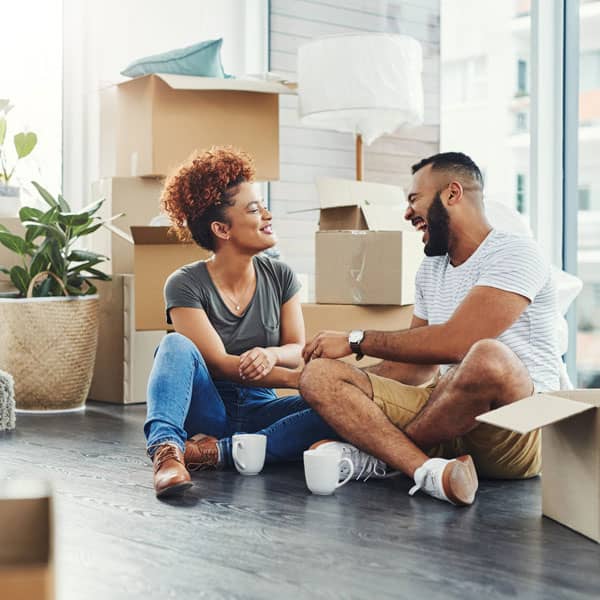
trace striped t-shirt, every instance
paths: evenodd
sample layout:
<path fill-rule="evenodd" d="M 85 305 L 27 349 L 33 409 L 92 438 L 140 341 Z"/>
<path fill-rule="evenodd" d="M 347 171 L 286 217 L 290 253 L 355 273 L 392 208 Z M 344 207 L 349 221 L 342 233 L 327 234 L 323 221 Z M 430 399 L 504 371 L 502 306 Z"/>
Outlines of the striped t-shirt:
<path fill-rule="evenodd" d="M 456 267 L 451 266 L 448 256 L 426 257 L 421 265 L 416 278 L 416 298 L 414 314 L 432 325 L 445 323 L 474 286 L 488 286 L 516 293 L 529 299 L 531 303 L 514 324 L 497 338 L 511 349 L 526 366 L 538 392 L 559 389 L 559 370 L 560 358 L 555 336 L 555 319 L 557 312 L 557 298 L 550 267 L 543 258 L 534 240 L 493 229 L 468 260 Z M 442 365 L 442 372 L 446 371 L 449 365 Z"/>

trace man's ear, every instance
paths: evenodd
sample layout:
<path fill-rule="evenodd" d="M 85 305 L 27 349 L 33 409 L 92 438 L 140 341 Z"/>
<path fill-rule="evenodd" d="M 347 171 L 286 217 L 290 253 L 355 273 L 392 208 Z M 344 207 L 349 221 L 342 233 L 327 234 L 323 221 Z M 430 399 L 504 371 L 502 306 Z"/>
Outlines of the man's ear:
<path fill-rule="evenodd" d="M 211 230 L 214 236 L 217 238 L 225 240 L 229 240 L 230 236 L 229 232 L 230 230 L 230 226 L 223 222 L 213 221 L 211 224 Z"/>
<path fill-rule="evenodd" d="M 463 189 L 461 184 L 457 181 L 452 181 L 448 187 L 449 192 L 448 197 L 448 204 L 453 205 L 457 203 L 462 199 L 463 193 Z"/>

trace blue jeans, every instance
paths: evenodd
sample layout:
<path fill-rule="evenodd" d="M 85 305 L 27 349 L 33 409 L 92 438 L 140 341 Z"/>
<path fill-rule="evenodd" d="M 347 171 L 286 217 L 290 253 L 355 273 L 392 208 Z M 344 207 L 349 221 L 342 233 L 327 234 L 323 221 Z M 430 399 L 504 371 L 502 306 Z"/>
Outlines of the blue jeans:
<path fill-rule="evenodd" d="M 267 436 L 266 463 L 301 460 L 303 452 L 313 443 L 322 439 L 339 439 L 336 433 L 306 403 L 299 395 L 278 398 L 272 389 L 246 386 L 227 381 L 214 381 L 201 354 L 195 344 L 182 334 L 172 333 L 164 337 L 157 350 L 153 367 L 148 383 L 147 402 L 147 417 L 144 428 L 149 453 L 152 454 L 157 445 L 167 442 L 175 442 L 184 452 L 186 439 L 198 433 L 203 433 L 218 438 L 221 459 L 225 466 L 232 467 L 231 436 L 235 433 L 260 433 Z"/>

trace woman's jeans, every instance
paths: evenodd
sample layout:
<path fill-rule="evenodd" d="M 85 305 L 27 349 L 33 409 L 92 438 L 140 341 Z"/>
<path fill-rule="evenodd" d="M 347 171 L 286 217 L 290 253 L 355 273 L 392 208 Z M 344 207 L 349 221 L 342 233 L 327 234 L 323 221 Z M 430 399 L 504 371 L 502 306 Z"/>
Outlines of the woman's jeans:
<path fill-rule="evenodd" d="M 147 419 L 144 426 L 148 449 L 151 455 L 157 446 L 166 442 L 173 442 L 184 452 L 186 439 L 201 432 L 219 439 L 220 457 L 225 466 L 232 467 L 231 436 L 235 433 L 260 433 L 267 437 L 266 462 L 292 461 L 301 460 L 303 451 L 315 442 L 324 439 L 339 439 L 336 433 L 297 395 L 278 398 L 272 389 L 246 386 L 226 381 L 213 381 L 204 360 L 195 344 L 182 334 L 172 333 L 165 336 L 158 347 L 148 384 L 147 401 Z"/>

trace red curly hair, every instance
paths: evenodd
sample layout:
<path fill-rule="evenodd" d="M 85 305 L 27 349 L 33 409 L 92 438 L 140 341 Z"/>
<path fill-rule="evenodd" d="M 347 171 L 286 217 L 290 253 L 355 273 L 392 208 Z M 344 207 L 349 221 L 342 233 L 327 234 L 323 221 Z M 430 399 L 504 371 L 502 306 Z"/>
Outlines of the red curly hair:
<path fill-rule="evenodd" d="M 255 170 L 252 158 L 245 152 L 229 147 L 213 147 L 194 156 L 178 168 L 176 172 L 167 179 L 161 197 L 161 209 L 170 217 L 173 229 L 181 240 L 186 241 L 192 239 L 201 246 L 209 250 L 215 250 L 215 241 L 210 228 L 212 221 L 229 222 L 224 211 L 235 203 L 232 199 L 241 183 L 254 181 Z"/>

